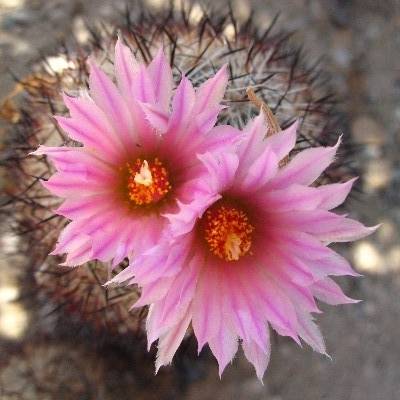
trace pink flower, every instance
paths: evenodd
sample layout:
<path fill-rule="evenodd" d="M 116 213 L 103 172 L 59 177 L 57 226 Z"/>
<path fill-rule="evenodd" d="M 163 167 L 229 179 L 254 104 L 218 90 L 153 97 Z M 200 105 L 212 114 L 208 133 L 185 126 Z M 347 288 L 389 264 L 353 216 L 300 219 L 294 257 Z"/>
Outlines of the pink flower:
<path fill-rule="evenodd" d="M 60 235 L 58 244 L 52 254 L 67 253 L 65 265 L 75 266 L 96 258 L 116 265 L 126 257 L 141 253 L 145 249 L 156 243 L 168 221 L 161 215 L 175 211 L 177 201 L 185 202 L 191 193 L 191 182 L 202 173 L 201 163 L 196 155 L 216 150 L 237 139 L 236 130 L 224 125 L 214 127 L 218 114 L 224 106 L 220 105 L 228 79 L 226 67 L 221 68 L 214 77 L 203 83 L 195 93 L 191 82 L 184 76 L 175 92 L 170 112 L 171 97 L 173 90 L 172 71 L 161 50 L 148 66 L 138 64 L 128 48 L 118 39 L 115 49 L 115 72 L 117 85 L 95 64 L 90 60 L 90 92 L 79 97 L 64 96 L 64 101 L 70 112 L 70 118 L 56 117 L 57 122 L 70 138 L 83 144 L 83 147 L 39 147 L 35 154 L 49 156 L 58 171 L 44 185 L 52 194 L 66 199 L 56 213 L 72 220 Z"/>
<path fill-rule="evenodd" d="M 199 352 L 206 342 L 218 361 L 220 374 L 235 355 L 240 342 L 248 360 L 254 365 L 258 378 L 262 379 L 270 357 L 269 325 L 280 335 L 292 337 L 299 344 L 301 338 L 320 353 L 326 353 L 324 341 L 311 313 L 320 312 L 314 298 L 333 305 L 356 302 L 345 295 L 329 275 L 357 275 L 345 259 L 328 247 L 329 243 L 352 241 L 370 234 L 375 228 L 368 228 L 356 221 L 329 211 L 342 203 L 351 189 L 353 181 L 316 187 L 310 187 L 333 160 L 338 146 L 313 148 L 301 151 L 284 167 L 278 166 L 295 145 L 297 122 L 286 130 L 264 139 L 267 127 L 261 114 L 246 127 L 244 140 L 240 143 L 236 152 L 206 153 L 200 157 L 208 172 L 208 177 L 198 180 L 193 202 L 181 206 L 178 213 L 167 215 L 171 225 L 169 236 L 119 274 L 113 281 L 136 283 L 142 287 L 142 294 L 136 306 L 150 305 L 147 328 L 149 346 L 158 339 L 157 371 L 161 365 L 170 363 L 190 324 L 197 339 Z"/>

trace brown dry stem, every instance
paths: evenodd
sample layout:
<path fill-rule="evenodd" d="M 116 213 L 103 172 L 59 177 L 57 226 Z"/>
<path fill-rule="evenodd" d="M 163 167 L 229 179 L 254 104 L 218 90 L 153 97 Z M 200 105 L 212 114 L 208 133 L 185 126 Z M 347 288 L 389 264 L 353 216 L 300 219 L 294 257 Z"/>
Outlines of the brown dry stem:
<path fill-rule="evenodd" d="M 265 117 L 267 122 L 267 131 L 266 135 L 267 137 L 281 131 L 280 126 L 275 116 L 272 112 L 268 105 L 258 97 L 255 93 L 254 88 L 248 87 L 246 91 L 248 97 L 251 102 L 257 107 L 261 110 Z M 280 167 L 284 167 L 289 161 L 289 156 L 287 156 L 279 162 Z"/>

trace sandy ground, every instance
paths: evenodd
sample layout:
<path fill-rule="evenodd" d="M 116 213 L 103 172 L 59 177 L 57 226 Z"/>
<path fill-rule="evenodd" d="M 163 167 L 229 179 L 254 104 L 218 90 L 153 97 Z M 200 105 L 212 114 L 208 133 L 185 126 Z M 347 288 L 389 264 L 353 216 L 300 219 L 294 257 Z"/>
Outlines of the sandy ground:
<path fill-rule="evenodd" d="M 257 23 L 266 27 L 277 11 L 281 11 L 280 24 L 286 29 L 297 30 L 294 41 L 305 45 L 311 59 L 324 55 L 324 68 L 331 73 L 334 87 L 342 99 L 341 108 L 345 113 L 342 129 L 364 147 L 357 156 L 362 166 L 364 196 L 351 204 L 352 213 L 368 224 L 384 224 L 375 235 L 350 247 L 348 253 L 357 268 L 365 276 L 346 287 L 352 296 L 364 300 L 361 304 L 325 309 L 319 320 L 332 361 L 283 339 L 274 340 L 272 359 L 263 386 L 257 381 L 251 368 L 241 355 L 228 369 L 220 382 L 214 361 L 205 353 L 198 362 L 190 358 L 155 379 L 147 369 L 144 373 L 137 361 L 127 360 L 120 347 L 99 350 L 96 346 L 79 343 L 78 339 L 58 340 L 32 337 L 29 311 L 19 302 L 14 277 L 23 260 L 17 258 L 0 260 L 0 395 L 0 399 L 170 399 L 252 399 L 295 400 L 301 399 L 352 400 L 395 400 L 400 398 L 400 322 L 400 201 L 400 128 L 400 70 L 398 60 L 400 48 L 400 2 L 396 0 L 374 1 L 307 0 L 233 1 L 234 9 L 239 18 L 244 18 L 252 6 L 257 12 Z M 114 18 L 123 7 L 121 1 L 31 0 L 0 0 L 0 99 L 11 90 L 13 83 L 8 71 L 22 77 L 41 55 L 51 52 L 59 41 L 71 33 L 84 35 L 83 22 Z M 162 1 L 148 0 L 149 6 L 158 7 Z M 11 244 L 3 241 L 3 249 Z"/>

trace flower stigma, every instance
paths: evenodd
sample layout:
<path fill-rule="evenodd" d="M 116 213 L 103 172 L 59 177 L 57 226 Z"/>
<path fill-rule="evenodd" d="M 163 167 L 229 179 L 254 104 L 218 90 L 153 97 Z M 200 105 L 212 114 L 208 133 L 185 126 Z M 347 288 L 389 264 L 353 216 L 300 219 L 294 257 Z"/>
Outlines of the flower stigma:
<path fill-rule="evenodd" d="M 127 183 L 128 195 L 129 200 L 138 205 L 148 205 L 157 203 L 165 197 L 171 189 L 171 185 L 169 181 L 169 175 L 167 170 L 161 161 L 157 158 L 149 160 L 138 158 L 132 163 L 127 163 L 128 179 Z"/>
<path fill-rule="evenodd" d="M 139 172 L 136 173 L 134 177 L 134 182 L 137 184 L 141 184 L 145 186 L 151 186 L 153 183 L 152 175 L 147 160 L 144 160 Z"/>
<path fill-rule="evenodd" d="M 247 214 L 239 208 L 223 204 L 217 203 L 205 212 L 204 231 L 204 237 L 210 251 L 216 256 L 226 261 L 237 261 L 243 256 L 249 253 L 252 243 L 252 235 L 254 228 L 249 221 Z"/>

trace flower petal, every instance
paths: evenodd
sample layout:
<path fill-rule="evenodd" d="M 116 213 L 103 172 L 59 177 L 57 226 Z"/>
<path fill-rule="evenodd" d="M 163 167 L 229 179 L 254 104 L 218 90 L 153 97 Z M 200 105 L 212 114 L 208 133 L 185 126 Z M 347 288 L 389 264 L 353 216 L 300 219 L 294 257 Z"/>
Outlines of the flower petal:
<path fill-rule="evenodd" d="M 328 257 L 331 255 L 331 250 L 324 245 L 318 240 L 311 235 L 300 231 L 293 231 L 282 229 L 277 230 L 277 242 L 274 244 L 276 248 L 284 252 L 288 252 L 303 260 L 316 260 Z"/>
<path fill-rule="evenodd" d="M 176 351 L 181 343 L 184 337 L 190 322 L 191 316 L 190 309 L 188 309 L 185 314 L 183 314 L 181 321 L 173 327 L 159 339 L 158 345 L 158 349 L 156 363 L 156 374 L 161 366 L 170 364 Z"/>
<path fill-rule="evenodd" d="M 151 78 L 148 70 L 144 65 L 140 65 L 137 72 L 135 74 L 135 78 L 133 82 L 132 89 L 133 98 L 137 101 L 142 102 L 154 104 L 156 100 L 154 89 L 154 83 Z"/>
<path fill-rule="evenodd" d="M 184 204 L 178 201 L 179 211 L 173 214 L 166 214 L 162 215 L 170 222 L 169 230 L 173 237 L 181 236 L 190 233 L 198 219 L 202 216 L 206 209 L 219 199 L 221 195 L 212 195 L 199 191 L 193 191 L 194 199 L 190 204 Z"/>
<path fill-rule="evenodd" d="M 299 309 L 297 309 L 298 331 L 301 338 L 305 341 L 316 351 L 322 354 L 326 354 L 326 349 L 324 340 L 322 335 L 317 325 L 313 322 L 312 318 L 309 313 Z"/>
<path fill-rule="evenodd" d="M 241 169 L 246 171 L 251 164 L 259 157 L 265 147 L 265 140 L 268 128 L 264 115 L 260 113 L 257 117 L 250 121 L 244 130 L 244 139 L 240 146 L 238 150 L 238 154 L 240 159 Z"/>
<path fill-rule="evenodd" d="M 141 106 L 145 114 L 147 119 L 153 128 L 161 134 L 166 132 L 168 128 L 169 117 L 158 105 L 149 103 L 140 103 Z"/>
<path fill-rule="evenodd" d="M 269 181 L 273 178 L 278 170 L 278 160 L 273 152 L 267 147 L 262 154 L 258 157 L 246 171 L 246 174 L 243 178 L 242 182 L 238 185 L 242 191 L 255 191 L 260 189 Z"/>
<path fill-rule="evenodd" d="M 330 242 L 345 242 L 357 240 L 366 236 L 374 232 L 378 227 L 368 228 L 357 221 L 323 210 L 315 210 L 311 211 L 292 211 L 275 215 L 276 219 L 282 227 L 282 229 L 295 230 L 310 233 L 321 241 Z"/>
<path fill-rule="evenodd" d="M 180 243 L 174 246 L 170 246 L 169 243 L 162 243 L 154 247 L 142 256 L 137 258 L 134 262 L 135 277 L 135 281 L 141 285 L 144 285 L 154 281 L 162 277 L 167 277 L 176 275 L 182 268 L 186 260 L 186 257 L 190 249 L 190 245 L 184 244 L 191 238 L 184 238 L 180 238 Z"/>
<path fill-rule="evenodd" d="M 273 210 L 277 212 L 282 212 L 296 210 L 314 210 L 321 202 L 321 200 L 316 192 L 316 188 L 294 184 L 285 189 L 267 191 L 260 196 L 258 203 L 265 210 Z"/>
<path fill-rule="evenodd" d="M 275 330 L 281 335 L 290 337 L 297 342 L 299 342 L 296 330 L 297 319 L 294 307 L 289 298 L 276 282 L 271 279 L 265 272 L 249 275 L 248 282 L 254 297 L 257 299 L 257 305 L 262 314 Z M 268 268 L 267 264 L 264 268 Z"/>
<path fill-rule="evenodd" d="M 66 131 L 71 138 L 80 142 L 98 151 L 108 159 L 114 160 L 121 158 L 121 153 L 124 154 L 122 144 L 113 129 L 108 120 L 102 111 L 92 100 L 81 97 L 75 98 L 64 95 L 63 99 L 71 114 L 71 118 L 67 118 L 58 116 L 55 118 L 62 129 Z"/>
<path fill-rule="evenodd" d="M 339 286 L 330 278 L 326 278 L 317 282 L 316 282 L 310 287 L 312 291 L 314 296 L 320 300 L 328 304 L 333 305 L 353 303 L 357 303 L 360 301 L 352 299 L 345 295 Z"/>
<path fill-rule="evenodd" d="M 265 348 L 261 348 L 253 341 L 245 341 L 245 339 L 242 343 L 242 347 L 244 351 L 245 356 L 254 367 L 255 368 L 258 379 L 262 382 L 264 374 L 267 368 L 270 358 L 271 346 L 268 339 L 268 344 Z"/>
<path fill-rule="evenodd" d="M 340 275 L 361 276 L 355 271 L 354 271 L 348 261 L 343 257 L 336 253 L 337 252 L 332 251 L 332 253 L 329 257 L 308 262 L 308 266 L 315 276 L 320 276 L 320 278 L 324 278 L 328 275 L 335 275 L 342 276 Z"/>
<path fill-rule="evenodd" d="M 227 66 L 225 63 L 214 76 L 203 83 L 198 89 L 196 95 L 196 102 L 194 108 L 194 115 L 201 113 L 208 108 L 212 108 L 216 106 L 220 103 L 223 98 L 228 81 L 228 73 Z"/>
<path fill-rule="evenodd" d="M 320 186 L 314 189 L 318 192 L 318 196 L 320 199 L 320 204 L 317 206 L 322 209 L 329 210 L 335 208 L 344 202 L 357 178 L 354 178 L 344 183 L 339 183 L 331 184 Z"/>
<path fill-rule="evenodd" d="M 193 314 L 192 323 L 194 332 L 198 342 L 198 353 L 200 351 L 206 342 L 208 342 L 216 336 L 221 329 L 221 324 L 223 312 L 222 305 L 223 288 L 222 288 L 220 271 L 212 266 L 205 266 L 202 270 L 200 274 L 193 302 Z"/>
<path fill-rule="evenodd" d="M 172 113 L 169 121 L 168 132 L 167 134 L 169 138 L 168 140 L 177 141 L 186 133 L 187 126 L 193 116 L 192 112 L 195 101 L 195 93 L 192 84 L 186 77 L 182 77 L 181 81 L 175 93 L 172 104 Z"/>
<path fill-rule="evenodd" d="M 223 328 L 221 328 L 218 332 L 209 342 L 209 346 L 212 352 L 216 358 L 218 362 L 219 368 L 219 372 L 220 378 L 227 364 L 232 361 L 233 358 L 237 352 L 238 348 L 238 337 L 224 324 Z"/>
<path fill-rule="evenodd" d="M 302 151 L 298 154 L 283 168 L 279 172 L 271 183 L 271 188 L 278 189 L 285 188 L 293 184 L 309 185 L 315 181 L 321 174 L 332 162 L 337 151 L 340 142 L 340 138 L 338 142 L 334 147 L 319 147 L 307 149 Z"/>
<path fill-rule="evenodd" d="M 162 278 L 146 285 L 142 288 L 140 297 L 137 301 L 132 307 L 135 308 L 140 308 L 147 305 L 157 302 L 163 298 L 171 287 L 171 285 L 175 278 L 173 276 L 168 278 Z"/>
<path fill-rule="evenodd" d="M 160 313 L 160 317 L 157 323 L 161 326 L 168 327 L 176 323 L 176 322 L 183 314 L 192 300 L 195 291 L 199 269 L 203 262 L 202 257 L 195 256 L 181 272 L 175 276 L 174 280 L 171 284 L 170 288 L 165 297 L 159 301 Z"/>
<path fill-rule="evenodd" d="M 103 110 L 123 144 L 127 147 L 127 151 L 135 148 L 135 140 L 137 139 L 133 133 L 133 123 L 127 104 L 111 80 L 103 71 L 99 69 L 95 63 L 90 62 L 90 70 L 89 83 L 91 96 L 99 107 Z"/>
<path fill-rule="evenodd" d="M 259 296 L 254 295 L 255 289 L 249 285 L 248 278 L 237 271 L 225 271 L 225 281 L 227 301 L 230 307 L 229 312 L 234 327 L 239 336 L 245 341 L 255 341 L 261 348 L 265 347 L 268 340 L 266 325 L 265 315 L 259 312 Z"/>
<path fill-rule="evenodd" d="M 239 160 L 236 154 L 228 152 L 222 153 L 215 154 L 207 153 L 198 156 L 208 171 L 209 172 L 208 183 L 211 192 L 220 193 L 227 189 L 232 183 L 238 167 L 239 165 Z"/>
<path fill-rule="evenodd" d="M 294 147 L 296 143 L 297 131 L 299 124 L 297 120 L 285 130 L 274 134 L 269 136 L 265 141 L 265 146 L 268 146 L 276 155 L 279 161 L 286 157 L 289 153 Z"/>
<path fill-rule="evenodd" d="M 121 37 L 119 35 L 115 48 L 115 72 L 118 84 L 118 87 L 124 97 L 128 100 L 132 95 L 132 89 L 133 83 L 135 79 L 135 73 L 139 68 L 138 64 L 129 48 L 123 44 Z"/>
<path fill-rule="evenodd" d="M 165 57 L 164 53 L 161 48 L 155 57 L 149 65 L 148 70 L 149 76 L 153 84 L 154 89 L 155 101 L 160 107 L 164 112 L 168 111 L 168 109 L 172 93 L 172 86 L 173 82 L 172 71 L 170 66 Z"/>

